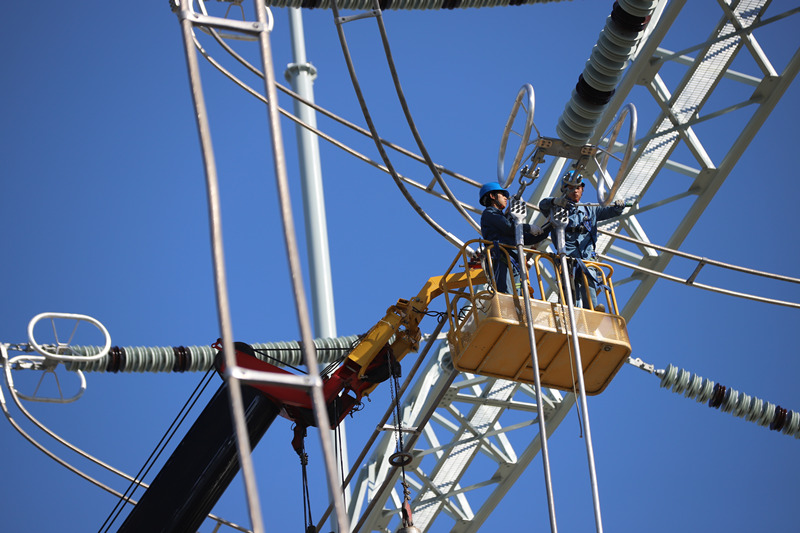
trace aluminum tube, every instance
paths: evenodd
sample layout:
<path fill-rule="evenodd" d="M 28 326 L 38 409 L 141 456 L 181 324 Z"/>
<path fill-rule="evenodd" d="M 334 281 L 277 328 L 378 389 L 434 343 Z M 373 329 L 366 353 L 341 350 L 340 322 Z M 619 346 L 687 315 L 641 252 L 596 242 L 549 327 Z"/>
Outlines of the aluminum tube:
<path fill-rule="evenodd" d="M 265 89 L 268 105 L 268 115 L 272 140 L 272 149 L 277 187 L 286 247 L 297 310 L 297 314 L 303 345 L 304 360 L 310 375 L 316 379 L 319 375 L 303 281 L 289 192 L 284 148 L 280 124 L 280 119 L 269 31 L 261 31 L 259 35 Z M 318 428 L 325 465 L 329 490 L 334 501 L 339 531 L 345 532 L 349 531 L 349 523 L 337 478 L 332 440 L 330 436 L 330 428 L 325 401 L 320 386 L 312 386 L 310 391 L 316 424 Z M 267 27 L 265 0 L 253 0 L 258 22 Z"/>
<path fill-rule="evenodd" d="M 208 119 L 201 83 L 200 74 L 193 38 L 193 24 L 181 11 L 180 21 L 189 76 L 205 169 L 215 284 L 220 328 L 228 368 L 235 366 L 232 329 L 224 264 L 221 221 L 221 211 L 218 182 Z M 264 532 L 262 517 L 254 474 L 240 383 L 236 379 L 228 378 L 231 415 L 234 422 L 239 458 L 242 469 L 250 518 L 254 533 Z"/>
<path fill-rule="evenodd" d="M 597 533 L 603 533 L 603 528 L 599 500 L 599 494 L 588 411 L 583 370 L 576 324 L 570 276 L 568 272 L 567 257 L 563 252 L 564 244 L 564 231 L 561 227 L 557 233 L 560 237 L 559 250 L 562 250 L 561 257 L 561 266 L 564 279 L 564 292 L 567 300 L 570 328 L 579 388 L 579 399 L 581 407 L 581 415 L 584 429 L 589 471 L 596 527 Z"/>
<path fill-rule="evenodd" d="M 546 489 L 551 532 L 557 533 L 557 527 L 553 491 L 551 477 L 546 425 L 543 399 L 541 391 L 541 382 L 539 372 L 539 363 L 535 337 L 534 324 L 529 292 L 530 285 L 526 266 L 522 265 L 524 255 L 521 236 L 518 231 L 517 251 L 520 264 L 520 273 L 522 280 L 522 294 L 525 304 L 525 311 L 528 324 L 528 334 L 531 351 L 539 427 L 542 457 Z M 518 229 L 522 226 L 517 224 Z"/>
<path fill-rule="evenodd" d="M 308 129 L 298 124 L 295 128 L 297 139 L 307 247 L 311 292 L 312 312 L 316 336 L 334 337 L 336 333 L 335 311 L 321 167 L 318 136 Z M 306 55 L 302 14 L 299 8 L 288 9 L 294 63 L 288 66 L 285 76 L 296 93 L 307 102 L 314 103 L 313 82 L 316 76 L 316 70 L 307 60 Z M 336 451 L 336 464 L 341 465 L 345 472 L 349 470 L 346 424 L 343 420 L 332 436 L 341 444 Z M 294 114 L 303 122 L 316 130 L 317 126 L 315 110 L 299 99 L 293 99 Z M 344 490 L 345 509 L 349 499 L 349 491 Z"/>
<path fill-rule="evenodd" d="M 335 314 L 324 196 L 320 158 L 318 136 L 306 128 L 298 125 L 296 128 L 305 220 L 305 225 L 311 285 L 312 309 L 316 337 L 336 337 Z M 314 103 L 313 82 L 316 76 L 316 71 L 306 58 L 302 14 L 300 8 L 290 8 L 289 12 L 290 30 L 294 62 L 288 66 L 285 75 L 293 90 L 308 102 Z M 294 114 L 303 122 L 317 129 L 316 114 L 313 108 L 294 98 Z"/>

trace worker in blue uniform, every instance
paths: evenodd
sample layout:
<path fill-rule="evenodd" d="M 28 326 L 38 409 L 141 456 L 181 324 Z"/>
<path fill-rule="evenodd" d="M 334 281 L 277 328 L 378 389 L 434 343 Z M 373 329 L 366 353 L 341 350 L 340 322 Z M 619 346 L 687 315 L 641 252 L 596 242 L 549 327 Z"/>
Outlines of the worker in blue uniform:
<path fill-rule="evenodd" d="M 564 253 L 575 260 L 573 272 L 575 304 L 588 309 L 590 299 L 592 308 L 603 311 L 605 307 L 597 305 L 597 291 L 601 284 L 596 269 L 586 267 L 582 260 L 596 260 L 595 246 L 597 238 L 597 222 L 621 215 L 626 204 L 620 199 L 608 206 L 597 206 L 579 205 L 585 186 L 581 174 L 572 169 L 562 176 L 561 189 L 562 196 L 555 198 L 545 198 L 540 201 L 539 207 L 544 216 L 549 217 L 555 205 L 567 210 L 568 224 L 565 229 Z M 584 273 L 586 278 L 588 287 L 584 286 Z"/>
<path fill-rule="evenodd" d="M 507 279 L 509 271 L 507 261 L 511 261 L 515 276 L 519 275 L 518 255 L 511 249 L 501 249 L 499 245 L 504 244 L 512 247 L 516 246 L 514 222 L 509 214 L 505 212 L 509 199 L 509 192 L 497 182 L 489 182 L 482 186 L 479 193 L 479 203 L 485 207 L 481 217 L 481 229 L 482 239 L 493 242 L 492 251 L 493 272 L 497 292 L 509 293 Z M 533 246 L 546 238 L 547 234 L 538 225 L 527 223 L 523 225 L 524 246 Z M 507 256 L 503 250 L 508 251 Z"/>

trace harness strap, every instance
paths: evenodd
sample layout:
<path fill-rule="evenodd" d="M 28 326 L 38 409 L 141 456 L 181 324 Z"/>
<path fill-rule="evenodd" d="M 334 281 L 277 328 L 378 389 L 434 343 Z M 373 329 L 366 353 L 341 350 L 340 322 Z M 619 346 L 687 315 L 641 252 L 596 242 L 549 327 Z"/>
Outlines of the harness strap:
<path fill-rule="evenodd" d="M 493 243 L 492 253 L 494 259 L 498 259 L 509 266 L 519 272 L 519 264 L 516 257 L 515 253 L 513 251 L 509 251 L 505 254 L 502 247 L 500 242 L 495 240 Z M 510 262 L 510 265 L 506 262 L 507 258 Z"/>
<path fill-rule="evenodd" d="M 595 255 L 594 250 L 596 246 L 597 238 L 597 226 L 596 221 L 593 225 L 592 223 L 588 207 L 586 207 L 585 212 L 581 212 L 581 208 L 586 206 L 578 206 L 576 210 L 579 216 L 582 216 L 582 218 L 577 226 L 569 227 L 565 228 L 565 232 L 581 234 L 590 234 L 592 247 L 592 256 L 594 259 Z"/>
<path fill-rule="evenodd" d="M 576 262 L 573 273 L 573 278 L 576 278 L 579 271 L 585 274 L 587 278 L 592 280 L 594 282 L 595 286 L 607 290 L 611 290 L 608 286 L 602 283 L 597 277 L 594 272 L 594 269 L 587 266 L 582 259 L 576 258 L 575 260 Z"/>
<path fill-rule="evenodd" d="M 585 227 L 581 225 L 582 226 L 570 227 L 566 227 L 565 230 L 566 232 L 584 234 L 584 233 L 588 233 L 588 231 Z"/>

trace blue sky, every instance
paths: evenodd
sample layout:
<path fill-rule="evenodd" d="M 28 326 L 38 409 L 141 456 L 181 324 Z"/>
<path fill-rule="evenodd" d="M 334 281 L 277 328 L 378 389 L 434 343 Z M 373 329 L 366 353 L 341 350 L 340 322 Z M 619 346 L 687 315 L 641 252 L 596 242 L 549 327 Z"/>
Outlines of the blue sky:
<path fill-rule="evenodd" d="M 4 247 L 0 343 L 26 343 L 28 320 L 44 311 L 84 313 L 102 321 L 118 346 L 207 345 L 218 338 L 203 172 L 178 22 L 165 3 L 36 3 L 10 3 L 0 41 L 7 52 L 0 94 L 5 105 L 0 130 L 4 206 L 0 213 L 0 240 Z M 626 366 L 605 393 L 589 400 L 604 524 L 607 530 L 788 531 L 795 527 L 792 511 L 799 495 L 797 441 L 661 389 L 656 378 Z M 612 2 L 576 1 L 541 5 L 446 12 L 386 12 L 385 21 L 397 67 L 419 131 L 434 161 L 478 181 L 493 179 L 500 136 L 514 98 L 524 82 L 536 88 L 536 125 L 546 135 L 555 136 L 555 125 L 610 10 Z M 299 339 L 280 228 L 265 108 L 203 64 L 204 85 L 221 182 L 226 260 L 235 338 L 249 343 Z M 321 147 L 338 335 L 366 332 L 397 299 L 415 295 L 427 278 L 443 273 L 456 251 L 419 219 L 386 175 L 323 142 Z M 797 310 L 746 301 L 659 281 L 629 324 L 634 354 L 662 369 L 670 363 L 790 409 L 800 409 L 796 335 Z M 686 252 L 765 271 L 797 276 L 796 202 L 800 191 L 794 169 L 800 89 L 794 82 L 682 246 Z M 120 469 L 135 474 L 198 381 L 199 374 L 94 374 L 82 399 L 69 405 L 33 404 L 28 409 L 56 432 Z M 5 532 L 88 531 L 98 530 L 116 501 L 32 448 L 7 423 L 1 423 L 0 438 L 4 453 L 0 491 Z M 300 469 L 290 445 L 289 423 L 279 419 L 254 453 L 267 530 L 301 529 Z M 414 146 L 393 91 L 374 23 L 360 20 L 345 27 L 359 78 L 381 135 L 409 149 Z M 564 531 L 590 530 L 594 525 L 583 444 L 574 410 L 549 441 L 559 524 Z M 308 58 L 319 71 L 314 91 L 317 103 L 358 124 L 364 124 L 344 65 L 330 11 L 305 11 L 304 16 Z M 487 532 L 512 527 L 547 527 L 547 511 L 538 457 L 484 526 Z M 699 282 L 800 302 L 798 288 L 709 270 Z M 448 204 L 416 195 L 433 216 L 463 240 L 477 236 Z M 277 9 L 272 42 L 278 81 L 291 57 L 286 11 Z M 784 31 L 761 44 L 780 69 L 800 44 L 797 32 Z M 706 2 L 675 25 L 684 33 L 699 25 L 705 35 L 720 16 L 716 2 Z M 386 398 L 378 398 L 347 427 L 354 456 L 360 434 L 370 432 Z M 236 523 L 249 523 L 236 480 L 214 512 Z M 294 134 L 287 120 L 283 129 L 298 226 L 302 223 Z M 677 222 L 671 209 L 650 214 L 645 228 L 655 243 L 662 243 Z M 320 119 L 321 128 L 376 160 L 374 145 Z M 325 495 L 320 454 L 312 455 L 314 517 L 321 515 Z M 732 131 L 701 129 L 702 141 L 716 158 Z M 426 169 L 397 158 L 398 171 L 428 182 Z M 688 275 L 694 266 L 675 261 L 672 273 Z M 17 373 L 20 386 L 34 387 L 37 378 Z M 464 200 L 476 204 L 474 188 L 459 188 Z M 724 101 L 740 98 L 721 87 L 715 96 Z M 62 387 L 74 391 L 76 377 L 64 375 Z M 26 425 L 36 438 L 57 448 L 52 440 Z M 780 13 L 791 3 L 775 1 L 771 12 Z M 106 476 L 119 491 L 127 486 Z M 449 531 L 448 521 L 433 530 Z"/>

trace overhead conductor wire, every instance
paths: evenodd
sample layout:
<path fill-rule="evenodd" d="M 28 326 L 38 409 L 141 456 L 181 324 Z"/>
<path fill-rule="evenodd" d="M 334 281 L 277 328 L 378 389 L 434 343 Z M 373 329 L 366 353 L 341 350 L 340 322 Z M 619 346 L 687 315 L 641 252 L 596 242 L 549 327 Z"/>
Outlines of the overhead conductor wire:
<path fill-rule="evenodd" d="M 424 144 L 412 118 L 406 99 L 404 95 L 393 59 L 380 7 L 378 0 L 373 0 L 373 8 L 376 13 L 376 17 L 387 61 L 395 87 L 397 95 L 410 129 L 419 148 L 428 166 L 433 174 L 435 179 L 447 196 L 451 203 L 479 234 L 480 232 L 480 227 L 475 221 L 463 208 L 461 204 L 456 198 L 442 177 L 431 158 Z"/>
<path fill-rule="evenodd" d="M 335 114 L 316 103 L 308 100 L 281 84 L 276 82 L 276 87 L 285 94 L 344 126 L 366 137 L 373 137 L 369 131 Z M 301 120 L 282 108 L 278 108 L 282 114 L 302 127 L 314 133 L 330 143 L 363 161 L 383 171 L 388 173 L 388 169 Z M 195 39 L 197 49 L 211 64 L 232 81 L 253 96 L 266 103 L 265 97 L 254 90 L 222 66 L 204 49 L 199 42 Z M 209 28 L 208 32 L 228 54 L 258 77 L 263 78 L 263 73 L 251 64 L 228 45 L 215 29 Z M 380 143 L 418 162 L 426 162 L 423 157 L 403 147 L 381 138 Z M 476 188 L 480 187 L 480 183 L 468 177 L 439 165 L 435 165 L 438 171 L 453 177 Z M 400 175 L 401 179 L 427 193 L 443 199 L 445 196 L 431 189 L 404 176 Z M 462 202 L 458 204 L 470 209 L 479 214 L 480 210 Z"/>
<path fill-rule="evenodd" d="M 747 274 L 790 283 L 800 284 L 800 279 L 761 271 L 729 264 L 657 245 L 637 239 L 599 229 L 598 232 L 633 243 L 641 247 L 647 247 L 694 261 L 698 263 L 693 273 L 686 279 L 660 272 L 616 258 L 603 254 L 597 254 L 602 260 L 629 268 L 635 271 L 705 290 L 760 302 L 794 308 L 800 308 L 800 303 L 785 301 L 730 290 L 695 282 L 697 276 L 705 265 L 715 266 Z"/>
<path fill-rule="evenodd" d="M 212 369 L 208 369 L 170 425 L 140 469 L 134 477 L 123 495 L 109 514 L 99 531 L 109 530 L 138 486 L 143 484 L 138 479 L 143 479 L 149 472 L 184 421 L 210 382 L 212 375 Z"/>
<path fill-rule="evenodd" d="M 140 486 L 147 489 L 148 485 L 140 480 L 138 475 L 134 477 L 111 466 L 72 444 L 53 432 L 32 415 L 20 402 L 11 374 L 11 363 L 7 354 L 7 345 L 0 343 L 0 364 L 3 368 L 7 387 L 15 404 L 22 414 L 42 431 L 67 448 L 91 462 L 128 481 L 133 485 Z M 65 461 L 49 450 L 23 430 L 13 418 L 6 404 L 4 396 L 0 387 L 0 405 L 6 417 L 12 425 L 22 436 L 39 450 L 59 464 L 80 477 L 122 500 L 135 505 L 137 501 L 117 491 L 97 480 Z M 232 523 L 213 514 L 208 514 L 209 518 L 217 522 L 241 531 L 248 531 Z M 185 418 L 186 414 L 181 417 Z"/>
<path fill-rule="evenodd" d="M 407 201 L 422 218 L 435 230 L 442 235 L 445 239 L 456 247 L 461 248 L 464 243 L 459 239 L 447 231 L 435 221 L 420 207 L 407 190 L 391 163 L 380 139 L 368 109 L 356 75 L 351 55 L 348 48 L 342 25 L 346 20 L 340 17 L 336 1 L 332 0 L 331 5 L 335 24 L 352 83 L 363 114 L 379 153 L 397 186 Z"/>
<path fill-rule="evenodd" d="M 322 448 L 330 496 L 334 499 L 338 530 L 342 532 L 350 531 L 343 495 L 338 489 L 337 477 L 330 427 L 325 400 L 323 396 L 304 286 L 288 185 L 288 176 L 280 124 L 271 48 L 268 31 L 263 31 L 258 34 L 263 64 L 265 90 L 268 102 L 268 113 L 272 138 L 272 144 L 276 183 L 284 232 L 284 236 L 295 299 L 297 315 L 302 341 L 302 345 L 305 365 L 314 382 L 310 389 L 315 420 Z M 254 0 L 258 23 L 266 25 L 266 8 L 263 0 Z"/>
<path fill-rule="evenodd" d="M 59 442 L 79 454 L 114 473 L 132 480 L 134 479 L 96 459 L 71 445 L 50 431 L 27 412 L 19 401 L 14 390 L 6 344 L 0 344 L 0 360 L 2 364 L 6 383 L 16 405 L 30 420 L 46 433 Z M 0 405 L 6 417 L 15 429 L 27 440 L 46 455 L 69 470 L 98 487 L 118 497 L 123 497 L 121 493 L 107 486 L 63 460 L 33 438 L 16 422 L 9 411 L 1 387 L 0 390 Z"/>
<path fill-rule="evenodd" d="M 236 365 L 230 309 L 225 270 L 221 220 L 220 192 L 206 105 L 202 89 L 198 59 L 194 52 L 193 23 L 190 19 L 192 12 L 191 1 L 187 3 L 188 10 L 183 9 L 182 3 L 188 0 L 174 0 L 174 10 L 181 9 L 179 15 L 194 107 L 201 147 L 206 180 L 210 237 L 212 249 L 212 258 L 218 318 L 227 368 L 231 369 Z M 254 474 L 249 437 L 245 420 L 241 384 L 237 378 L 227 374 L 225 378 L 228 385 L 230 407 L 236 438 L 237 449 L 245 487 L 245 495 L 252 527 L 255 533 L 263 533 L 264 527 Z M 254 0 L 256 11 L 263 15 L 263 1 Z"/>

